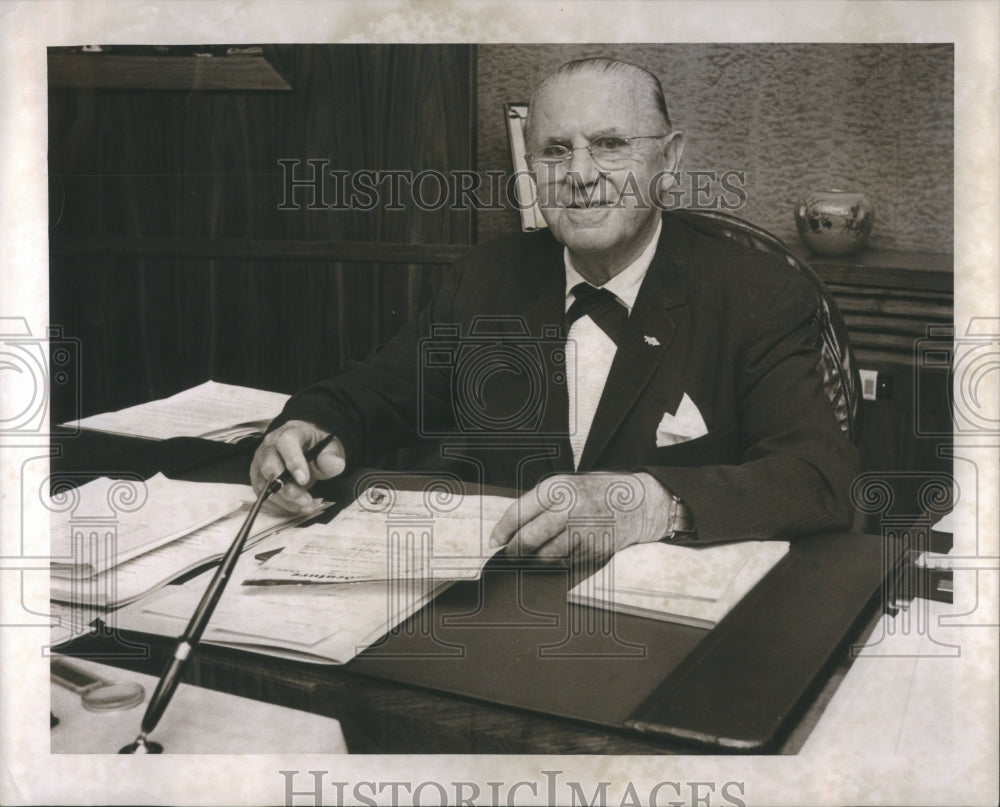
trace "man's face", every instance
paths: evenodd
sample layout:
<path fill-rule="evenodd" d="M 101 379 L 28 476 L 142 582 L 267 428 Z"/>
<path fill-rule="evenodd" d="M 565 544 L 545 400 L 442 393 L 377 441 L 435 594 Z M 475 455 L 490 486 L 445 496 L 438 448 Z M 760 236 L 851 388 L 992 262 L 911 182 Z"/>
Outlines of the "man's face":
<path fill-rule="evenodd" d="M 651 193 L 655 195 L 658 173 L 673 170 L 679 157 L 679 140 L 645 138 L 633 142 L 626 163 L 609 168 L 597 165 L 585 148 L 600 137 L 614 135 L 629 137 L 664 134 L 666 126 L 650 108 L 650 100 L 629 77 L 611 73 L 583 73 L 554 80 L 540 90 L 532 107 L 528 151 L 536 153 L 546 146 L 557 144 L 574 149 L 564 166 L 534 165 L 543 215 L 556 238 L 568 247 L 579 267 L 590 265 L 610 277 L 636 259 L 650 239 L 661 211 L 651 200 Z"/>

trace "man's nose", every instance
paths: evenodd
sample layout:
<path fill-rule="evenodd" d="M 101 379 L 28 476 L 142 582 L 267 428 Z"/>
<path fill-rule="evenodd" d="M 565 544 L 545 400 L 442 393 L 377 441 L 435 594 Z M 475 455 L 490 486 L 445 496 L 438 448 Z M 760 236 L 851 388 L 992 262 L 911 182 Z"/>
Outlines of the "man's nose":
<path fill-rule="evenodd" d="M 569 158 L 566 177 L 568 182 L 583 185 L 588 185 L 597 181 L 603 171 L 595 162 L 587 146 L 582 146 L 573 149 Z"/>

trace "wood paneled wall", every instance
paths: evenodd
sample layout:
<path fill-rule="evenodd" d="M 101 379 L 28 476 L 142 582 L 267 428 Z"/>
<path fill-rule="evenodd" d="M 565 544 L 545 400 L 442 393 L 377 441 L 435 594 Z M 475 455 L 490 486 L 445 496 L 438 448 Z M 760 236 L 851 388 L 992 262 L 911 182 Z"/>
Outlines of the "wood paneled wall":
<path fill-rule="evenodd" d="M 306 159 L 328 160 L 330 170 L 465 170 L 475 168 L 475 48 L 470 46 L 278 46 L 267 51 L 292 92 L 50 89 L 50 321 L 81 342 L 82 398 L 78 409 L 68 398 L 52 400 L 54 423 L 167 395 L 208 378 L 290 392 L 310 381 L 333 373 L 346 361 L 363 357 L 413 315 L 454 259 L 475 239 L 474 213 L 445 207 L 427 211 L 407 203 L 401 211 L 385 211 L 384 201 L 369 211 L 308 209 L 300 191 L 300 210 L 279 210 L 285 191 L 281 159 L 302 160 L 299 177 L 307 173 Z"/>

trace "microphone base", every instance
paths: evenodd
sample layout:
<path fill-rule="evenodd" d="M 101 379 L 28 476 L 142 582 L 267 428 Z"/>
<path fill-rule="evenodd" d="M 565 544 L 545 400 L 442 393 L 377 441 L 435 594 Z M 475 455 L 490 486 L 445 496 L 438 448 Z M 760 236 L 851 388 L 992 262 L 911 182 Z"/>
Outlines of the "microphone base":
<path fill-rule="evenodd" d="M 161 754 L 163 751 L 163 746 L 159 743 L 138 738 L 135 742 L 129 744 L 119 750 L 118 754 Z"/>

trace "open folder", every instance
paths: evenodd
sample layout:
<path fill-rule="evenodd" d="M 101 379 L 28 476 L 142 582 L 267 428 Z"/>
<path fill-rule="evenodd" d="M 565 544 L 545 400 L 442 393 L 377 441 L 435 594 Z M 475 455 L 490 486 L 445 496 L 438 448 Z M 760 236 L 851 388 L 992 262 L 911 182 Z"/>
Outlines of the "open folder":
<path fill-rule="evenodd" d="M 429 506 L 426 491 L 369 490 L 328 524 L 278 533 L 242 556 L 204 634 L 204 641 L 317 663 L 345 663 L 393 629 L 457 579 L 475 579 L 497 548 L 489 547 L 490 532 L 512 500 L 498 496 L 459 495 L 445 507 Z M 163 589 L 116 612 L 118 628 L 175 637 L 183 630 L 209 582 L 207 573 L 184 584 Z"/>
<path fill-rule="evenodd" d="M 402 579 L 458 580 L 479 578 L 486 563 L 500 548 L 489 546 L 490 533 L 513 500 L 499 496 L 461 496 L 445 510 L 429 509 L 424 491 L 393 490 L 391 504 L 386 503 L 390 493 L 374 488 L 344 509 L 330 524 L 318 524 L 296 531 L 282 551 L 267 560 L 243 582 L 253 585 L 275 585 L 297 583 L 350 583 Z"/>
<path fill-rule="evenodd" d="M 204 642 L 314 663 L 345 663 L 401 623 L 449 585 L 451 581 L 397 579 L 363 583 L 334 583 L 314 585 L 258 586 L 230 585 L 223 595 L 203 636 Z M 210 571 L 182 585 L 164 588 L 115 612 L 119 629 L 177 637 L 186 626 L 210 579 Z M 233 583 L 251 575 L 259 563 L 252 553 L 244 553 L 234 570 Z M 257 548 L 269 546 L 282 536 L 274 536 Z"/>

